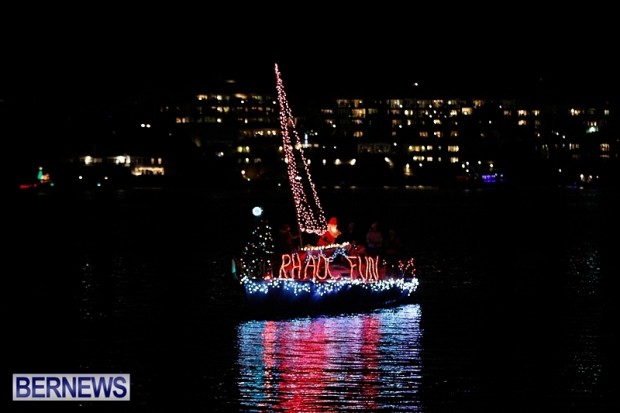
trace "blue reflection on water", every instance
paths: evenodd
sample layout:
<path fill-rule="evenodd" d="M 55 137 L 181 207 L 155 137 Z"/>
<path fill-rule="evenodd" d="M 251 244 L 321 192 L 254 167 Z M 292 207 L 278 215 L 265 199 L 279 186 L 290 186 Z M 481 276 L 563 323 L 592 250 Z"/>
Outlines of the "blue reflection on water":
<path fill-rule="evenodd" d="M 419 391 L 422 365 L 421 350 L 420 305 L 412 304 L 369 313 L 272 321 L 247 321 L 238 326 L 239 355 L 238 360 L 239 372 L 238 383 L 241 409 L 255 411 L 340 411 L 355 410 L 420 411 Z"/>

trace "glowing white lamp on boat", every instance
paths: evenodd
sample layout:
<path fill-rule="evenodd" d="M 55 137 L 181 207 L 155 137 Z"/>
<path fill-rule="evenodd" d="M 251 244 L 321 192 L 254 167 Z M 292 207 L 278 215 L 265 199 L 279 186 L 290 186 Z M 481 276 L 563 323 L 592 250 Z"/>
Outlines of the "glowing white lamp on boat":
<path fill-rule="evenodd" d="M 252 209 L 252 213 L 255 217 L 259 217 L 261 216 L 263 212 L 263 208 L 257 206 Z"/>

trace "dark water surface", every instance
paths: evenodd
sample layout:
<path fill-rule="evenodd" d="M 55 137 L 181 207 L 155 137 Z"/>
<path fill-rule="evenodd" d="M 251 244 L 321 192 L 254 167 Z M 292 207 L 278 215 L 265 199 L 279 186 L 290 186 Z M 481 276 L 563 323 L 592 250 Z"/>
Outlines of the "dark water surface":
<path fill-rule="evenodd" d="M 384 230 L 396 228 L 403 242 L 404 253 L 415 256 L 420 283 L 418 303 L 360 314 L 269 320 L 253 319 L 244 309 L 230 273 L 231 257 L 238 253 L 252 226 L 251 206 L 262 205 L 274 227 L 294 220 L 286 192 L 147 189 L 74 193 L 22 194 L 8 201 L 3 298 L 4 339 L 3 382 L 6 411 L 201 411 L 271 411 L 317 412 L 332 411 L 484 412 L 524 411 L 591 412 L 617 411 L 616 382 L 617 322 L 615 318 L 618 270 L 618 192 L 607 189 L 529 189 L 472 191 L 420 189 L 321 189 L 324 210 L 338 217 L 341 229 L 354 220 L 363 233 L 376 220 Z M 131 402 L 11 402 L 11 373 L 130 373 Z"/>

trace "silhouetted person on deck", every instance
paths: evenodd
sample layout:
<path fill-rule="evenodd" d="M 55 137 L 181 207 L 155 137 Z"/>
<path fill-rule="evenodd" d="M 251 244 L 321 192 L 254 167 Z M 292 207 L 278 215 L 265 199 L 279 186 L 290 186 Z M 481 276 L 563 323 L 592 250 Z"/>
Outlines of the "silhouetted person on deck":
<path fill-rule="evenodd" d="M 363 241 L 361 236 L 360 235 L 357 231 L 355 223 L 353 221 L 348 224 L 346 231 L 342 234 L 341 239 L 342 242 L 348 242 L 353 246 Z"/>
<path fill-rule="evenodd" d="M 276 252 L 281 255 L 282 254 L 288 254 L 293 252 L 297 250 L 296 240 L 299 238 L 297 235 L 292 235 L 290 224 L 283 224 L 280 228 L 278 233 L 278 237 L 276 247 Z"/>
<path fill-rule="evenodd" d="M 400 258 L 400 252 L 402 244 L 400 239 L 398 235 L 394 229 L 390 229 L 386 238 L 384 242 L 384 251 L 386 260 L 390 264 L 396 264 Z"/>
<path fill-rule="evenodd" d="M 383 247 L 383 235 L 379 229 L 378 223 L 374 222 L 370 227 L 366 235 L 366 253 L 370 256 L 375 257 L 381 254 Z"/>

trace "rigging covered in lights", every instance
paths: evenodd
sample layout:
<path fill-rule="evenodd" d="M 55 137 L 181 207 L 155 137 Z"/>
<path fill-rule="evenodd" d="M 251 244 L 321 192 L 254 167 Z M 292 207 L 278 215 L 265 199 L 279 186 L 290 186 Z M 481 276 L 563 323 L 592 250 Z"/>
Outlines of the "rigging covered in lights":
<path fill-rule="evenodd" d="M 287 174 L 292 193 L 299 227 L 302 232 L 322 235 L 327 229 L 327 221 L 309 170 L 309 161 L 304 154 L 303 145 L 295 126 L 294 118 L 288 102 L 282 78 L 277 64 L 275 64 L 277 98 L 279 105 L 279 114 L 282 133 L 284 159 L 287 166 Z"/>

